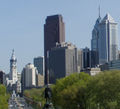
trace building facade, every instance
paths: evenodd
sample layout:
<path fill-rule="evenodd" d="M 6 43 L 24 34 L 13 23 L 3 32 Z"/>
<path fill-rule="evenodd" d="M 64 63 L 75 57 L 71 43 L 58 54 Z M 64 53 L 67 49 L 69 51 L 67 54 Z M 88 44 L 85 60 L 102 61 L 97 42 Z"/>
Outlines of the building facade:
<path fill-rule="evenodd" d="M 44 51 L 45 65 L 45 84 L 47 84 L 47 78 L 48 80 L 47 74 L 48 76 L 47 71 L 48 71 L 47 64 L 47 51 L 51 50 L 51 48 L 55 47 L 57 42 L 59 43 L 64 42 L 65 42 L 65 28 L 62 16 L 60 15 L 54 15 L 52 16 L 48 16 L 46 19 L 46 21 L 44 25 Z"/>
<path fill-rule="evenodd" d="M 105 63 L 113 60 L 117 60 L 118 58 L 118 33 L 117 24 L 114 20 L 110 15 L 111 14 L 106 14 L 106 15 L 102 20 L 101 17 L 98 18 L 94 27 L 92 34 L 91 46 L 92 56 L 92 66 L 96 66 L 98 64 L 105 64 Z"/>
<path fill-rule="evenodd" d="M 86 47 L 86 48 L 83 49 L 83 69 L 90 68 L 91 66 L 91 53 L 90 49 Z"/>
<path fill-rule="evenodd" d="M 77 72 L 77 48 L 75 46 L 70 43 L 65 43 L 65 42 L 60 44 L 58 43 L 55 48 L 51 49 L 49 52 L 49 62 L 48 60 L 49 64 L 48 62 L 49 68 L 49 80 L 50 84 L 52 84 L 56 82 L 56 79 L 59 79 L 69 75 L 73 73 Z"/>
<path fill-rule="evenodd" d="M 44 85 L 44 76 L 39 73 L 38 72 L 37 79 L 37 87 L 43 87 Z"/>
<path fill-rule="evenodd" d="M 120 70 L 120 59 L 118 60 L 116 60 L 108 62 L 108 69 L 111 70 Z"/>
<path fill-rule="evenodd" d="M 100 73 L 101 71 L 101 69 L 96 67 L 97 68 L 91 68 L 90 73 L 91 76 L 94 76 Z"/>
<path fill-rule="evenodd" d="M 36 68 L 35 66 L 34 68 L 34 65 L 30 63 L 28 64 L 23 68 L 21 80 L 22 84 L 22 88 L 23 90 L 27 88 L 37 87 L 36 86 L 36 76 L 38 72 Z"/>
<path fill-rule="evenodd" d="M 99 14 L 98 20 L 97 18 L 96 23 L 92 32 L 92 36 L 91 45 L 91 66 L 94 67 L 99 64 L 99 53 L 98 55 L 99 50 L 98 45 L 99 47 L 98 43 L 99 37 L 99 25 L 101 21 L 101 18 Z"/>
<path fill-rule="evenodd" d="M 15 84 L 17 81 L 18 80 L 17 75 L 17 59 L 16 59 L 14 50 L 13 49 L 12 54 L 10 61 L 10 67 L 9 80 L 12 80 L 12 84 Z"/>
<path fill-rule="evenodd" d="M 0 71 L 0 84 L 5 84 L 5 73 L 2 71 Z"/>
<path fill-rule="evenodd" d="M 100 26 L 99 29 L 100 27 L 99 32 L 99 63 L 101 64 L 105 64 L 103 63 L 107 62 L 114 60 L 117 60 L 118 58 L 118 37 L 117 28 L 117 24 L 112 17 L 108 14 L 106 14 L 106 15 L 101 22 L 99 26 Z"/>
<path fill-rule="evenodd" d="M 78 63 L 77 61 L 78 65 L 78 72 L 80 72 L 83 68 L 83 50 L 81 49 L 77 51 L 78 55 L 77 58 L 78 56 Z"/>
<path fill-rule="evenodd" d="M 34 58 L 34 65 L 37 69 L 39 74 L 43 75 L 44 77 L 44 57 L 40 57 L 42 56 Z"/>
<path fill-rule="evenodd" d="M 7 76 L 6 74 L 6 83 L 5 83 L 7 87 L 7 91 L 12 92 L 14 91 L 18 94 L 22 93 L 21 92 L 21 74 L 17 72 L 17 59 L 16 59 L 14 50 L 13 49 L 12 54 L 10 61 L 10 72 Z"/>

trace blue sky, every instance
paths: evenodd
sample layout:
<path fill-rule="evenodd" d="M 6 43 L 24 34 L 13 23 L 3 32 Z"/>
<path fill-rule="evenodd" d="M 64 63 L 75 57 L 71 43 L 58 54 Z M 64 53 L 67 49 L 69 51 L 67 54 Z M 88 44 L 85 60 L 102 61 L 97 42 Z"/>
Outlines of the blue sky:
<path fill-rule="evenodd" d="M 120 28 L 120 0 L 100 0 L 87 0 L 0 0 L 0 69 L 3 70 L 7 73 L 9 73 L 9 60 L 11 56 L 11 53 L 13 48 L 15 49 L 15 53 L 18 61 L 17 65 L 18 69 L 18 72 L 21 72 L 23 67 L 28 63 L 33 62 L 33 58 L 37 56 L 43 56 L 43 38 L 44 40 L 43 26 L 45 22 L 46 16 L 51 15 L 58 14 L 62 14 L 65 23 L 66 37 L 66 41 L 72 42 L 74 44 L 79 48 L 83 48 L 86 46 L 90 47 L 91 33 L 96 20 L 98 16 L 98 10 L 99 2 L 101 5 L 101 17 L 103 18 L 108 11 L 115 20 L 117 23 L 118 21 L 118 36 L 120 36 L 119 32 Z"/>

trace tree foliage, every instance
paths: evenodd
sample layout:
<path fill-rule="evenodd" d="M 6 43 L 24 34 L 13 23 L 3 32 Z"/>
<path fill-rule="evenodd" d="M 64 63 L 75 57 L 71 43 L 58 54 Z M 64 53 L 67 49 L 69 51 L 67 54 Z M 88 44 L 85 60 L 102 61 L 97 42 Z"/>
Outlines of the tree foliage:
<path fill-rule="evenodd" d="M 4 85 L 0 85 L 0 109 L 8 109 L 8 101 L 10 96 L 8 96 L 10 95 L 6 93 L 6 87 Z"/>
<path fill-rule="evenodd" d="M 54 105 L 57 109 L 120 109 L 120 71 L 116 71 L 112 70 L 113 71 L 107 71 L 101 72 L 98 74 L 94 76 L 90 76 L 87 74 L 82 72 L 80 73 L 75 73 L 67 77 L 57 80 L 55 84 L 51 86 L 52 90 L 52 101 Z M 33 90 L 25 91 L 25 95 L 37 101 L 43 101 L 43 105 L 45 103 L 44 94 L 44 89 L 31 89 Z"/>
<path fill-rule="evenodd" d="M 81 108 L 81 109 L 86 107 L 87 103 L 87 96 L 88 96 L 86 92 L 87 90 L 86 91 L 88 83 L 88 82 L 91 78 L 88 74 L 82 73 L 78 74 L 78 73 L 74 74 L 73 74 L 65 78 L 58 80 L 57 81 L 55 85 L 53 87 L 53 102 L 56 107 L 61 107 L 63 109 L 74 109 Z"/>
<path fill-rule="evenodd" d="M 98 109 L 96 108 L 103 109 L 119 109 L 120 107 L 120 71 L 104 71 L 106 72 L 101 72 L 101 73 L 97 75 L 92 77 L 87 74 L 83 73 L 77 74 L 73 74 L 68 77 L 58 80 L 54 86 L 53 87 L 53 100 L 54 104 L 56 107 L 60 107 L 63 109 Z"/>
<path fill-rule="evenodd" d="M 36 108 L 40 108 L 39 109 L 43 107 L 45 103 L 44 92 L 44 88 L 40 89 L 36 89 L 34 88 L 30 90 L 25 90 L 24 92 L 24 96 L 25 96 L 31 99 L 33 102 L 30 103 L 33 103 L 31 104 L 35 106 L 36 104 Z M 30 101 L 29 100 L 29 102 L 30 102 Z"/>
<path fill-rule="evenodd" d="M 90 93 L 91 93 L 90 97 L 92 101 L 96 104 L 98 104 L 100 108 L 105 109 L 119 109 L 120 107 L 120 71 L 104 71 L 106 72 L 102 72 L 98 75 L 94 76 L 90 82 L 89 81 L 89 86 L 88 88 Z"/>

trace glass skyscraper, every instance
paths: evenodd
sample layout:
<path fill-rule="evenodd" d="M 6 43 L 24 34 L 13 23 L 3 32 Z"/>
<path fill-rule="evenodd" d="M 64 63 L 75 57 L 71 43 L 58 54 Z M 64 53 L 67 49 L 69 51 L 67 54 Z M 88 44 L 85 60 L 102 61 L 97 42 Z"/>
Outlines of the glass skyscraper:
<path fill-rule="evenodd" d="M 99 39 L 98 43 L 99 51 L 99 64 L 104 64 L 102 63 L 108 62 L 113 60 L 117 60 L 118 58 L 118 41 L 117 28 L 117 24 L 112 17 L 108 14 L 106 14 L 106 15 L 101 22 L 99 26 Z"/>
<path fill-rule="evenodd" d="M 117 24 L 112 17 L 108 14 L 106 14 L 106 15 L 101 21 L 100 15 L 99 18 L 97 20 L 92 33 L 91 47 L 92 53 L 94 59 L 92 59 L 92 65 L 95 64 L 93 65 L 98 64 L 103 64 L 110 61 L 115 60 L 119 59 L 118 58 L 118 39 L 117 28 Z M 94 60 L 96 62 L 93 62 Z"/>
<path fill-rule="evenodd" d="M 98 46 L 99 32 L 99 25 L 101 21 L 101 18 L 99 14 L 98 20 L 97 18 L 96 23 L 92 32 L 92 36 L 91 45 L 91 67 L 95 67 L 98 63 L 99 65 L 99 58 L 98 55 L 99 57 L 98 53 L 99 49 L 98 51 Z"/>

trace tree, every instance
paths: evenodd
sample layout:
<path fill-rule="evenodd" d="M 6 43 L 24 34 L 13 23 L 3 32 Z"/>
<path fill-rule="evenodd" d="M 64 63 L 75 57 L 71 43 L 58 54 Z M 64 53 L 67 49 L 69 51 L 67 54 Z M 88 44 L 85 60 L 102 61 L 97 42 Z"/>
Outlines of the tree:
<path fill-rule="evenodd" d="M 119 105 L 120 99 L 120 95 L 119 97 L 120 93 L 120 71 L 115 71 L 111 70 L 113 71 L 108 71 L 102 72 L 98 75 L 94 76 L 91 81 L 90 81 L 88 86 L 89 92 L 91 97 L 89 97 L 93 99 L 92 100 L 95 104 L 99 104 L 99 107 L 101 107 L 101 109 L 117 109 L 117 108 Z"/>
<path fill-rule="evenodd" d="M 59 80 L 58 79 L 56 83 L 53 87 L 53 102 L 56 107 L 61 107 L 63 109 L 74 109 L 76 108 L 85 109 L 87 105 L 87 99 L 88 101 L 86 92 L 87 90 L 87 85 L 91 77 L 89 75 L 82 72 L 80 74 L 76 73 L 77 74 L 73 74 L 67 77 L 63 78 Z"/>
<path fill-rule="evenodd" d="M 44 88 L 38 89 L 32 88 L 34 89 L 29 90 L 25 90 L 24 92 L 24 96 L 31 99 L 32 101 L 32 105 L 36 108 L 38 108 L 38 109 L 43 107 L 45 103 L 44 92 Z M 31 101 L 27 101 L 30 102 L 31 102 Z"/>
<path fill-rule="evenodd" d="M 89 76 L 88 74 L 81 72 L 82 73 L 77 73 L 71 74 L 71 75 L 61 79 L 57 80 L 56 84 L 52 85 L 51 84 L 52 92 L 52 101 L 54 105 L 57 109 L 120 109 L 120 71 L 115 71 L 111 70 L 113 71 L 107 71 L 101 72 L 98 74 L 94 76 Z M 45 103 L 44 94 L 44 89 L 33 89 L 29 91 L 25 91 L 25 95 L 39 102 L 39 101 L 43 101 L 43 103 Z"/>
<path fill-rule="evenodd" d="M 7 109 L 8 108 L 8 104 L 9 94 L 6 93 L 6 87 L 4 85 L 0 85 L 0 109 Z"/>

